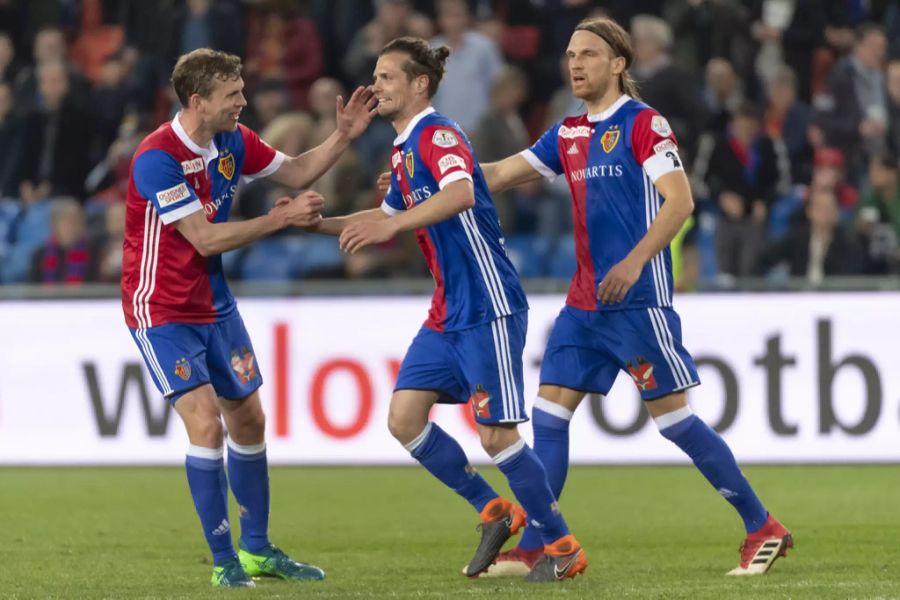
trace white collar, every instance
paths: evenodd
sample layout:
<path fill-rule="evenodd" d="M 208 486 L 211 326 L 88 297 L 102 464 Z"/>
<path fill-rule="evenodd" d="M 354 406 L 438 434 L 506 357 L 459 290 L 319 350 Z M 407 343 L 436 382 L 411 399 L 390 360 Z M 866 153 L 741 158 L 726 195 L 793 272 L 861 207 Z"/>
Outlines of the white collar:
<path fill-rule="evenodd" d="M 397 136 L 394 141 L 394 146 L 398 146 L 405 142 L 417 124 L 426 116 L 436 111 L 432 106 L 428 106 L 428 107 L 413 117 L 404 130 L 404 131 Z"/>
<path fill-rule="evenodd" d="M 608 108 L 604 111 L 598 114 L 588 114 L 587 117 L 589 122 L 597 122 L 605 120 L 609 118 L 620 108 L 631 99 L 629 96 L 623 94 Z"/>
<path fill-rule="evenodd" d="M 180 121 L 181 111 L 179 111 L 171 121 L 171 126 L 176 135 L 183 144 L 194 153 L 203 157 L 207 164 L 218 155 L 218 150 L 213 139 L 207 148 L 202 148 L 190 138 Z"/>

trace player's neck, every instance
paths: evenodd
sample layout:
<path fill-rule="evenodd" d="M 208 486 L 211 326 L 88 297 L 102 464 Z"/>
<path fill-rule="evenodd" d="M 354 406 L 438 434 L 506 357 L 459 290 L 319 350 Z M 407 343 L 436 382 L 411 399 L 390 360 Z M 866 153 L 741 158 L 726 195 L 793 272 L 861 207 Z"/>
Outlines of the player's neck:
<path fill-rule="evenodd" d="M 204 128 L 202 122 L 196 114 L 190 111 L 182 110 L 177 117 L 180 122 L 182 127 L 192 141 L 202 148 L 206 148 L 210 145 L 214 133 Z"/>
<path fill-rule="evenodd" d="M 399 116 L 392 121 L 392 125 L 397 133 L 400 134 L 405 131 L 407 127 L 414 117 L 427 109 L 430 104 L 428 101 L 422 101 L 410 106 Z"/>
<path fill-rule="evenodd" d="M 609 87 L 602 97 L 595 99 L 586 99 L 585 102 L 588 110 L 588 114 L 595 115 L 603 113 L 610 107 L 622 96 L 623 92 L 619 89 L 617 85 L 614 85 Z"/>

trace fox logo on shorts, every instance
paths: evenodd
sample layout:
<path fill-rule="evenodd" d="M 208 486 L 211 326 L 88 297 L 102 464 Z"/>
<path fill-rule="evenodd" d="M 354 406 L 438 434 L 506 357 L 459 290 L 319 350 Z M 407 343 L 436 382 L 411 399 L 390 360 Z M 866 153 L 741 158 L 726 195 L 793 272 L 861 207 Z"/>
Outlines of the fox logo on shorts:
<path fill-rule="evenodd" d="M 253 355 L 245 345 L 239 351 L 232 351 L 231 356 L 231 362 L 232 368 L 238 376 L 240 383 L 245 384 L 257 377 L 257 372 L 255 366 L 255 359 Z"/>
<path fill-rule="evenodd" d="M 487 419 L 491 417 L 489 408 L 490 396 L 482 384 L 477 384 L 475 391 L 470 398 L 475 416 L 479 418 Z"/>
<path fill-rule="evenodd" d="M 654 369 L 652 364 L 642 357 L 638 357 L 633 364 L 630 360 L 626 364 L 629 373 L 639 390 L 644 391 L 655 389 L 657 385 L 653 372 Z"/>
<path fill-rule="evenodd" d="M 192 371 L 190 363 L 185 358 L 181 358 L 176 361 L 174 372 L 177 376 L 186 381 L 191 378 Z"/>

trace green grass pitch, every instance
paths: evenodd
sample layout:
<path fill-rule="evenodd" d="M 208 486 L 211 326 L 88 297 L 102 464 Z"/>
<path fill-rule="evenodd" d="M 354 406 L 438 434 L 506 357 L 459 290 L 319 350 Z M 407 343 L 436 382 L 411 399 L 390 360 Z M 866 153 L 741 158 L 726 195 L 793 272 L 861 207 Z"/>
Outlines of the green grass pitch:
<path fill-rule="evenodd" d="M 738 579 L 723 574 L 736 565 L 743 531 L 738 517 L 693 469 L 684 467 L 573 467 L 561 504 L 569 524 L 586 549 L 591 563 L 585 576 L 558 584 L 535 586 L 513 579 L 467 580 L 459 573 L 477 544 L 475 512 L 420 468 L 273 468 L 272 473 L 272 540 L 295 557 L 320 565 L 328 572 L 325 582 L 299 584 L 263 579 L 256 590 L 213 590 L 208 582 L 212 570 L 181 468 L 0 468 L 0 595 L 1 599 L 48 598 L 489 598 L 493 600 L 537 598 L 900 598 L 900 466 L 746 467 L 745 471 L 767 505 L 794 533 L 796 546 L 787 559 L 780 559 L 767 577 Z M 498 490 L 508 491 L 497 469 L 488 466 L 482 470 Z"/>

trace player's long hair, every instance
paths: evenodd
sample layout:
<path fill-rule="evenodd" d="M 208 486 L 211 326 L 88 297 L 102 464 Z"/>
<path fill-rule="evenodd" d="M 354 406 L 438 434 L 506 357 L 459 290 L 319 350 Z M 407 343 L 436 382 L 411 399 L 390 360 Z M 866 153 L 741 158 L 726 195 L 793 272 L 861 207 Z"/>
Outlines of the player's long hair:
<path fill-rule="evenodd" d="M 445 63 L 450 52 L 449 48 L 445 46 L 433 48 L 424 39 L 408 36 L 393 39 L 383 47 L 379 56 L 393 52 L 406 54 L 410 57 L 402 66 L 410 81 L 419 76 L 425 75 L 429 78 L 428 93 L 429 100 L 435 95 L 445 70 Z"/>
<path fill-rule="evenodd" d="M 574 31 L 589 31 L 604 40 L 612 49 L 615 57 L 624 57 L 626 63 L 625 68 L 619 76 L 620 89 L 625 94 L 640 101 L 640 96 L 635 82 L 628 70 L 633 63 L 633 50 L 629 33 L 612 19 L 600 17 L 583 19 L 576 27 Z"/>
<path fill-rule="evenodd" d="M 210 95 L 217 81 L 230 80 L 237 80 L 241 75 L 242 64 L 239 57 L 228 53 L 207 48 L 200 48 L 179 57 L 172 73 L 171 82 L 182 106 L 187 107 L 191 96 L 197 94 L 205 98 Z"/>

